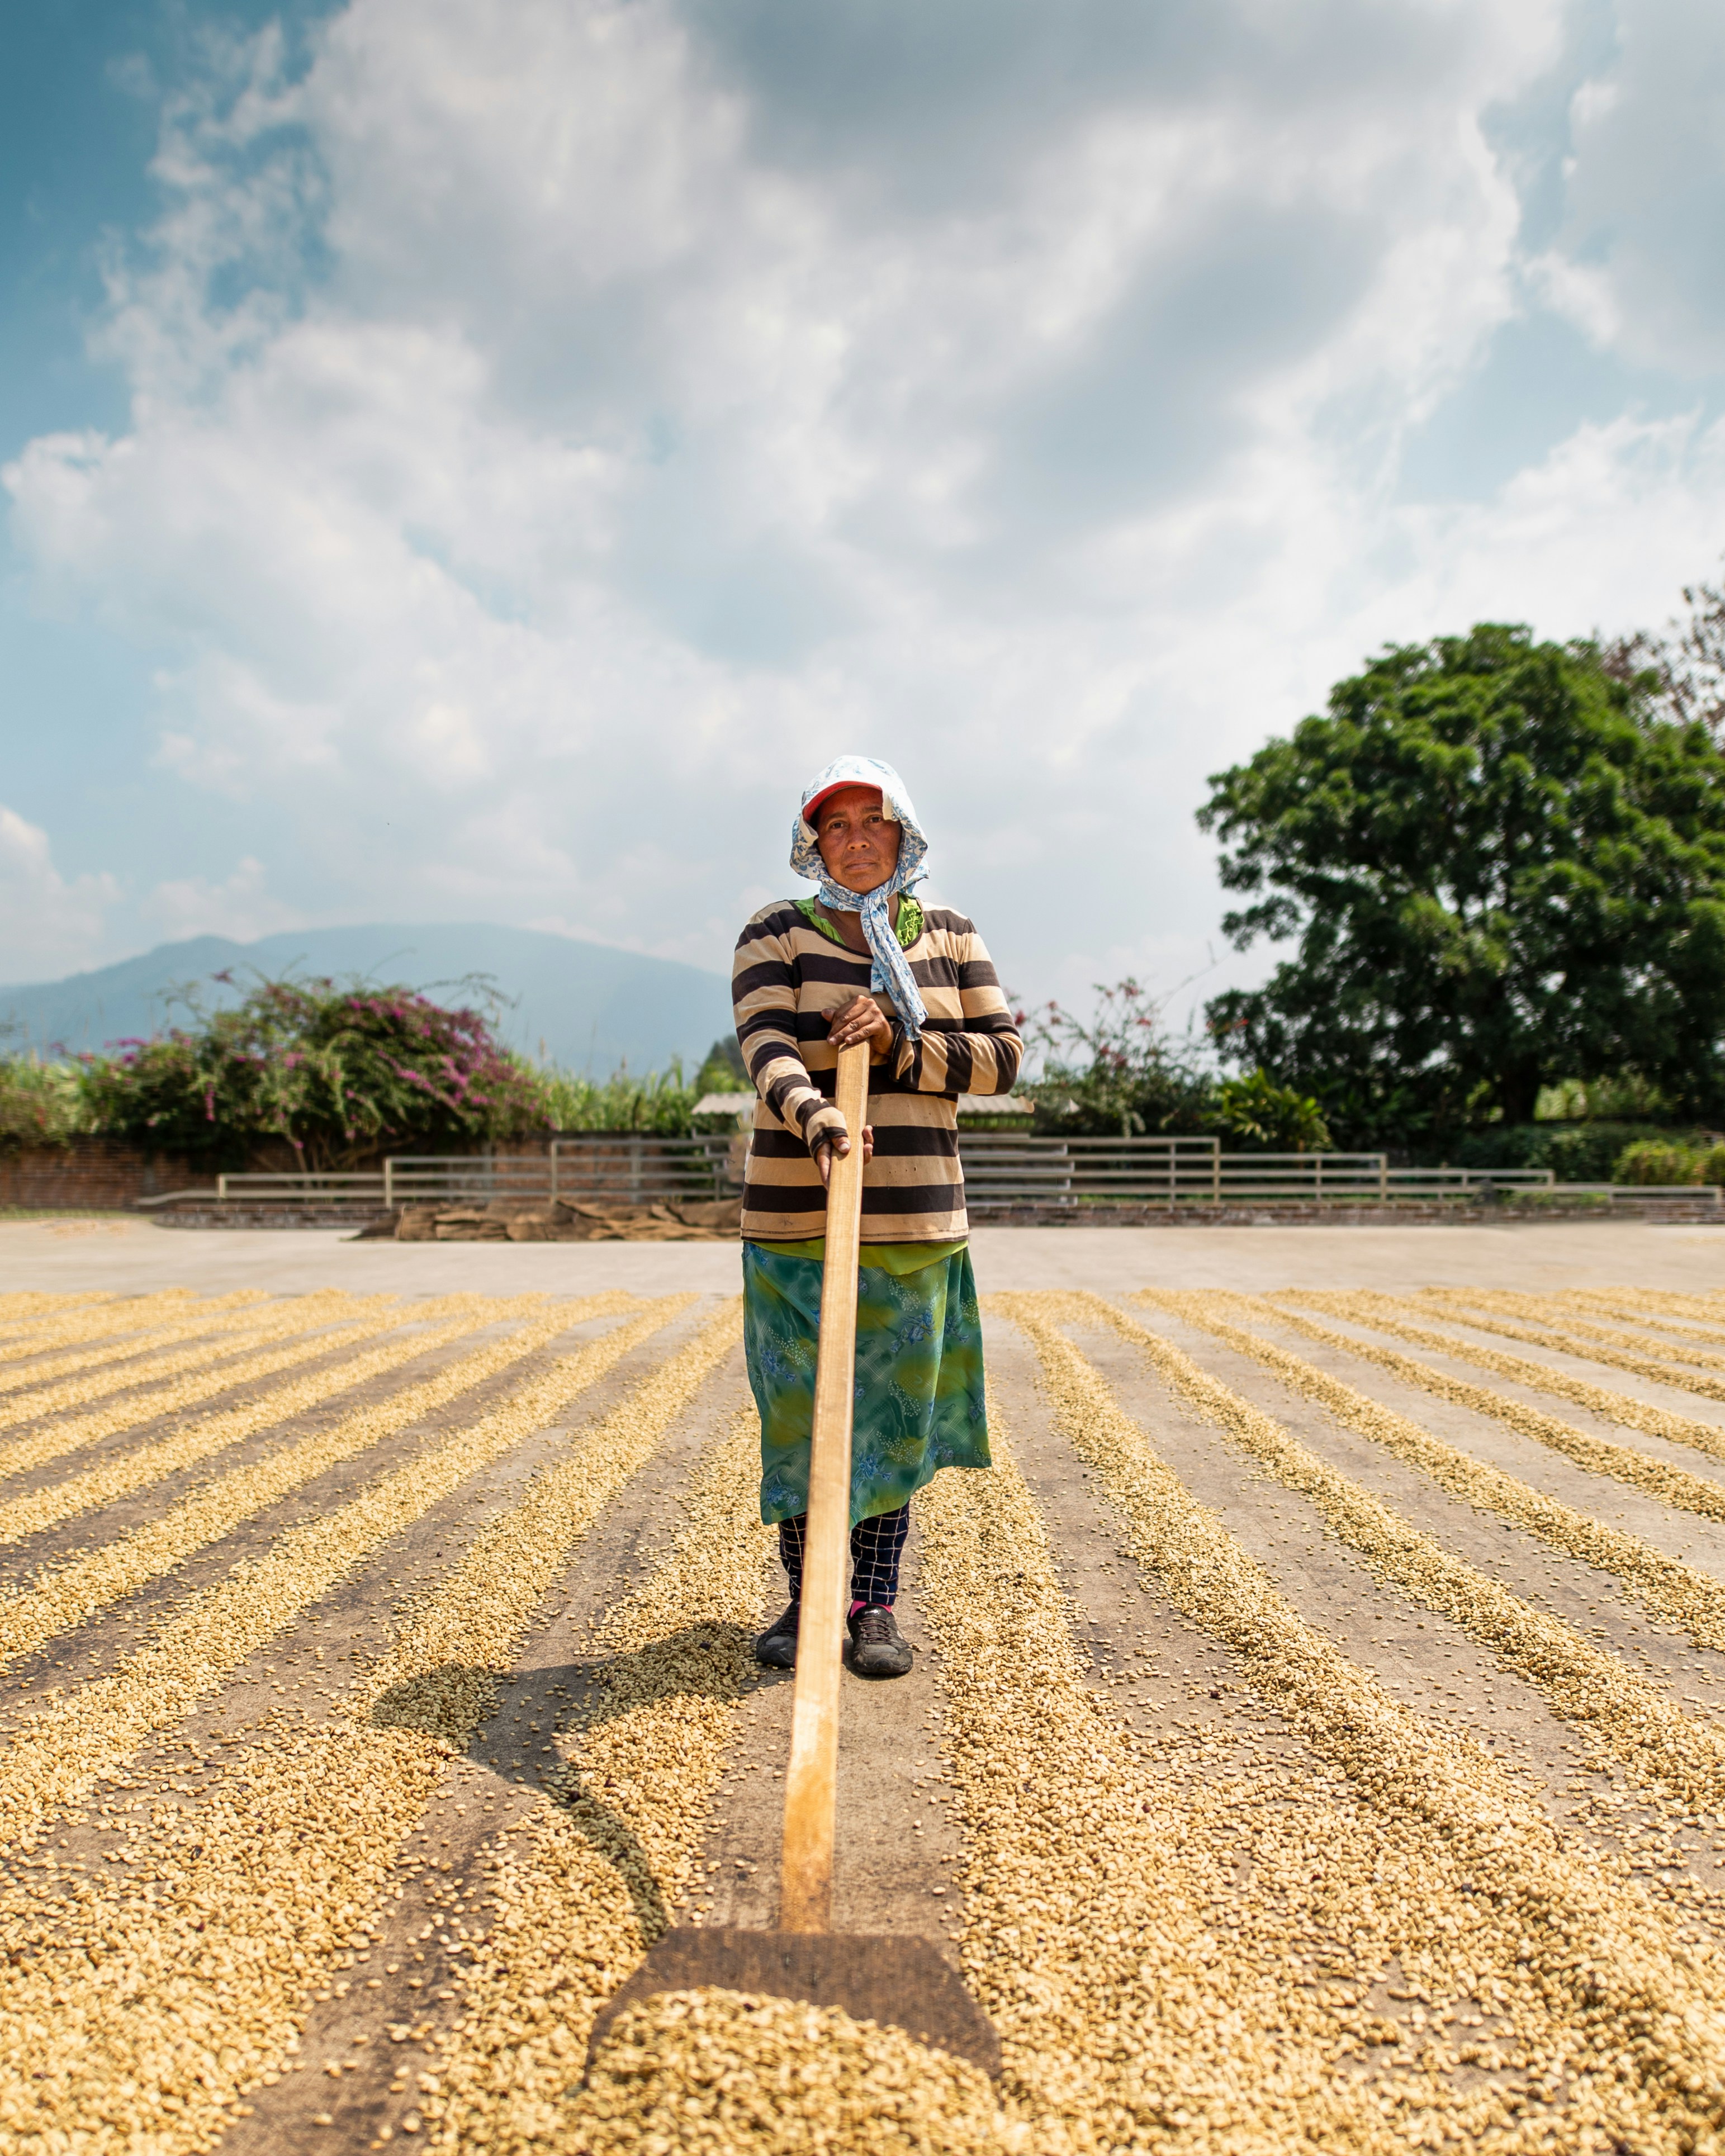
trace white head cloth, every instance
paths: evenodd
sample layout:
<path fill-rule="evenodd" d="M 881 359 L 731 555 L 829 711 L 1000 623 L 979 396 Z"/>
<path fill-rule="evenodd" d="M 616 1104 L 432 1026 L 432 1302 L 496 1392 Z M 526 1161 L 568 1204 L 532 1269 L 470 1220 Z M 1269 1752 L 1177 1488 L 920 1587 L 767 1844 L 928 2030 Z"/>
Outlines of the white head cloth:
<path fill-rule="evenodd" d="M 793 831 L 790 865 L 795 872 L 818 883 L 820 901 L 831 911 L 858 911 L 872 958 L 870 990 L 889 993 L 910 1039 L 918 1038 L 927 1014 L 892 924 L 889 900 L 924 878 L 927 842 L 904 783 L 891 766 L 875 758 L 847 755 L 831 762 L 803 791 Z M 885 815 L 901 827 L 899 856 L 893 875 L 873 891 L 860 895 L 832 881 L 819 853 L 817 832 L 805 814 L 809 802 L 842 784 L 879 790 Z"/>

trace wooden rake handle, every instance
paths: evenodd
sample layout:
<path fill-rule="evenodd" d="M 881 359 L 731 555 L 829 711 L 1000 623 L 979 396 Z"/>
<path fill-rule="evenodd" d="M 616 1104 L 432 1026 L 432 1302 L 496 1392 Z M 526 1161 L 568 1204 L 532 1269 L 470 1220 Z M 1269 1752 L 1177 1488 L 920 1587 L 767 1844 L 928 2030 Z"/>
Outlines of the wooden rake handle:
<path fill-rule="evenodd" d="M 849 1558 L 850 1476 L 860 1235 L 864 1168 L 862 1136 L 867 1110 L 869 1046 L 863 1042 L 839 1051 L 835 1096 L 851 1142 L 849 1154 L 832 1158 L 826 1211 L 825 1247 L 804 1543 L 803 1592 L 783 1821 L 779 1928 L 786 1932 L 824 1933 L 829 1929 L 836 1821 L 836 1765 Z"/>

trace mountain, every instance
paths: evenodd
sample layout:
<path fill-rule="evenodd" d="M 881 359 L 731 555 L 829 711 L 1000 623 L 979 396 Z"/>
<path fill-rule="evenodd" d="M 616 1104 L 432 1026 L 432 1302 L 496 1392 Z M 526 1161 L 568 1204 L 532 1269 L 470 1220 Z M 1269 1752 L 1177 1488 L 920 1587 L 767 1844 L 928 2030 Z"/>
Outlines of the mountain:
<path fill-rule="evenodd" d="M 0 988 L 0 1048 L 68 1053 L 157 1032 L 186 1016 L 170 1007 L 173 991 L 195 983 L 207 1007 L 239 1000 L 255 974 L 350 977 L 419 988 L 445 1000 L 468 1000 L 458 984 L 471 975 L 488 975 L 508 1007 L 500 1014 L 499 1034 L 523 1052 L 579 1071 L 603 1078 L 624 1062 L 637 1073 L 664 1069 L 677 1055 L 692 1075 L 715 1040 L 732 1030 L 729 984 L 725 977 L 691 966 L 529 929 L 463 925 L 337 927 L 273 935 L 246 944 L 209 936 L 162 946 L 141 957 L 54 983 Z M 210 977 L 231 968 L 234 984 L 225 987 Z"/>

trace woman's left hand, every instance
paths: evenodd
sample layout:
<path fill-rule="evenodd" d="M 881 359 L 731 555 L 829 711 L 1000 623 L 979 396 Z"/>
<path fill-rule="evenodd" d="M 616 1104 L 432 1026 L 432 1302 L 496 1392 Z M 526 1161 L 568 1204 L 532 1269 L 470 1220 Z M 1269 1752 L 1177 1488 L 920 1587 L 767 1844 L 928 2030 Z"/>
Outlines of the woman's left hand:
<path fill-rule="evenodd" d="M 880 1060 L 890 1048 L 891 1039 L 891 1021 L 872 997 L 860 993 L 831 1016 L 829 1040 L 836 1049 L 867 1042 L 871 1060 Z"/>
<path fill-rule="evenodd" d="M 849 1137 L 842 1132 L 834 1134 L 817 1147 L 814 1157 L 824 1188 L 829 1189 L 832 1166 L 835 1156 L 841 1158 L 849 1153 L 850 1147 Z M 865 1126 L 862 1133 L 863 1159 L 865 1166 L 874 1157 L 874 1132 L 871 1126 Z"/>

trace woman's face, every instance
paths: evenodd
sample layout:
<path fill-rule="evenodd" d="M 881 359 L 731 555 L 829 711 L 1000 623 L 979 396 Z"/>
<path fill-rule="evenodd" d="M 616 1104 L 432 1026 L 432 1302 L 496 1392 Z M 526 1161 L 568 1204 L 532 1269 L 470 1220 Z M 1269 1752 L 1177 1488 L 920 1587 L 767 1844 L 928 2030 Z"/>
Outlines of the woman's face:
<path fill-rule="evenodd" d="M 880 791 L 861 786 L 839 790 L 820 805 L 817 838 L 822 859 L 834 883 L 861 895 L 875 889 L 890 877 L 897 864 L 901 825 L 886 818 Z"/>

